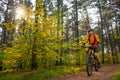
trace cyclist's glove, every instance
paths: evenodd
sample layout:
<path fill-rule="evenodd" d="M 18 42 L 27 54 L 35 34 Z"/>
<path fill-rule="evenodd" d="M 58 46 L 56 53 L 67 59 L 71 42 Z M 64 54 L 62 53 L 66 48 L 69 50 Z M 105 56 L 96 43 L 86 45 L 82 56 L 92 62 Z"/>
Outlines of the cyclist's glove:
<path fill-rule="evenodd" d="M 99 47 L 99 42 L 97 42 L 97 46 Z"/>
<path fill-rule="evenodd" d="M 85 47 L 85 43 L 83 43 L 82 46 L 83 49 Z"/>
<path fill-rule="evenodd" d="M 98 46 L 100 42 L 97 42 Z"/>
<path fill-rule="evenodd" d="M 85 43 L 83 43 L 83 46 L 85 46 Z"/>

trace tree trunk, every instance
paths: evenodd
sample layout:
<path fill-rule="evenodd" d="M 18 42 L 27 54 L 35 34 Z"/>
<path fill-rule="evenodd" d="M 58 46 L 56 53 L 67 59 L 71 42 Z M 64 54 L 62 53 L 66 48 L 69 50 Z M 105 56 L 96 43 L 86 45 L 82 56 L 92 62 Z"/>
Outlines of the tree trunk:
<path fill-rule="evenodd" d="M 75 37 L 77 40 L 76 41 L 78 45 L 79 43 L 79 36 L 78 23 L 78 10 L 77 6 L 78 8 L 78 4 L 77 0 L 75 0 Z"/>
<path fill-rule="evenodd" d="M 102 40 L 101 44 L 102 54 L 102 63 L 104 63 L 104 41 L 103 28 L 103 20 L 102 16 L 103 18 L 102 14 L 100 2 L 100 0 L 98 0 L 98 4 L 99 12 L 101 20 L 101 36 Z"/>
<path fill-rule="evenodd" d="M 115 23 L 116 29 L 115 27 L 116 31 L 116 36 L 120 36 L 119 34 L 119 30 L 118 26 L 119 28 L 118 23 L 119 23 L 118 20 L 116 12 L 115 15 Z M 118 52 L 119 54 L 120 50 L 120 43 L 118 39 L 116 39 L 116 44 Z"/>
<path fill-rule="evenodd" d="M 113 63 L 116 63 L 118 60 L 117 50 L 116 50 L 116 41 L 115 41 L 115 34 L 114 34 L 114 30 L 112 25 L 113 20 L 110 20 L 110 23 L 109 23 L 111 28 L 111 40 L 112 40 L 111 47 L 114 47 L 112 48 L 114 50 L 112 51 L 113 53 L 112 52 L 114 59 Z M 109 17 L 112 17 L 111 13 L 113 13 L 113 11 L 112 12 L 111 11 Z M 112 7 L 112 5 L 111 5 L 111 0 L 108 1 L 110 2 L 110 7 Z M 114 49 L 113 48 L 114 48 Z"/>
<path fill-rule="evenodd" d="M 61 33 L 63 37 L 63 0 L 61 0 L 60 5 L 61 3 L 61 20 L 62 28 L 62 32 Z M 62 65 L 62 57 L 61 59 L 63 52 L 63 47 L 62 49 L 63 44 L 63 40 L 61 40 L 61 46 L 60 59 L 60 65 Z"/>
<path fill-rule="evenodd" d="M 112 38 L 110 32 L 110 28 L 108 23 L 107 22 L 107 27 L 108 37 L 110 44 L 111 49 L 112 59 L 113 63 L 115 63 L 114 52 L 113 51 Z M 108 20 L 108 16 L 106 19 L 106 23 Z"/>
<path fill-rule="evenodd" d="M 115 37 L 112 24 L 111 25 L 111 29 L 112 35 L 111 33 L 112 44 L 110 45 L 112 45 L 114 49 L 113 50 L 113 55 L 114 53 L 113 57 L 116 57 L 113 59 L 115 59 L 114 63 L 118 63 L 118 56 L 117 52 L 116 48 L 117 50 L 116 45 L 117 45 L 115 39 Z M 111 23 L 112 23 L 112 22 L 111 21 Z"/>
<path fill-rule="evenodd" d="M 60 19 L 60 0 L 57 0 L 57 12 L 58 10 L 57 15 L 57 20 L 58 18 L 57 27 L 57 40 L 59 35 L 59 31 Z M 59 49 L 58 48 L 59 48 L 57 44 L 57 50 L 56 49 L 57 53 L 58 55 L 59 53 Z M 56 65 L 59 65 L 59 62 L 57 58 L 56 63 Z M 58 39 L 57 42 L 58 43 L 59 43 Z"/>
<path fill-rule="evenodd" d="M 37 69 L 38 67 L 38 65 L 36 59 L 36 52 L 35 54 L 36 50 L 36 46 L 37 42 L 36 44 L 36 38 L 34 38 L 32 44 L 33 42 L 32 47 L 32 56 L 31 63 L 32 61 L 31 66 L 31 70 Z M 36 27 L 38 27 L 38 23 L 37 25 L 38 21 L 38 15 L 40 14 L 35 14 L 35 19 Z M 40 4 L 37 4 L 39 0 L 36 0 L 36 11 L 40 8 L 39 5 Z M 37 32 L 37 31 L 36 30 L 36 32 Z M 33 32 L 33 34 L 34 34 L 34 33 Z"/>

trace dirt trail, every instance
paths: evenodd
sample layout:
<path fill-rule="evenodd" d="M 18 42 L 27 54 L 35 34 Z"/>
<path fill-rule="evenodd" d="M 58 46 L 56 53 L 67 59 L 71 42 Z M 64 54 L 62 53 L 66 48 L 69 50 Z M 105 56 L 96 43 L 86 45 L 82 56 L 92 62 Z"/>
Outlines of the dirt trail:
<path fill-rule="evenodd" d="M 116 64 L 112 65 L 108 65 L 102 66 L 102 67 L 98 72 L 94 71 L 93 72 L 92 76 L 91 77 L 87 76 L 87 73 L 85 71 L 81 72 L 68 75 L 65 76 L 59 79 L 56 80 L 111 80 L 111 79 L 115 74 L 116 69 L 118 69 L 118 65 L 114 65 Z"/>

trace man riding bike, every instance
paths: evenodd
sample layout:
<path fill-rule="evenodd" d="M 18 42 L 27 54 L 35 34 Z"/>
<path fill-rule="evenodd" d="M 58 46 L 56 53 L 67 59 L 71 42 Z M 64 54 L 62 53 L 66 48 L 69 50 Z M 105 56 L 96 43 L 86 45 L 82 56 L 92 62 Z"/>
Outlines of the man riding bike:
<path fill-rule="evenodd" d="M 99 41 L 100 43 L 99 36 L 96 34 L 94 34 L 94 30 L 93 29 L 89 29 L 88 31 L 88 35 L 85 39 L 83 43 L 83 47 L 89 40 L 89 47 L 86 48 L 86 53 L 88 54 L 89 53 L 89 49 L 93 48 L 91 49 L 93 49 L 95 54 L 94 55 L 98 63 L 98 66 L 100 69 L 101 65 L 100 67 L 100 62 L 98 54 L 98 47 Z"/>

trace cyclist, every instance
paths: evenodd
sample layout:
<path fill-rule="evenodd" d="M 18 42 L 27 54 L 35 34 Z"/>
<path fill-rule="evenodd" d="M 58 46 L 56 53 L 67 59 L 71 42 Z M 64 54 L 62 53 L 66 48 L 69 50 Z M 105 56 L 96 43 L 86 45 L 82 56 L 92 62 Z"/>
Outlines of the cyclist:
<path fill-rule="evenodd" d="M 99 36 L 96 34 L 94 34 L 94 30 L 93 29 L 89 29 L 88 31 L 88 35 L 85 39 L 83 43 L 83 47 L 88 41 L 89 43 L 89 47 L 88 47 L 85 49 L 87 54 L 89 53 L 89 49 L 93 49 L 95 54 L 94 55 L 98 63 L 98 67 L 100 68 L 101 67 L 99 58 L 98 53 L 98 47 L 99 41 L 100 43 Z"/>

